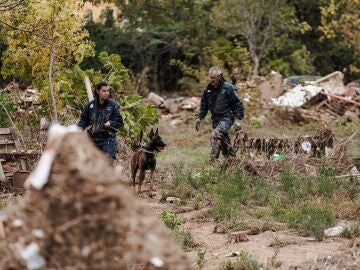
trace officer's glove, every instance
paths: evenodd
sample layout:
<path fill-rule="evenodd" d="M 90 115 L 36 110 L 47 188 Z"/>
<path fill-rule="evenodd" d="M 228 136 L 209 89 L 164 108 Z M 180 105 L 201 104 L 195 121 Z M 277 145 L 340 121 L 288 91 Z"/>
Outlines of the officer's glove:
<path fill-rule="evenodd" d="M 199 118 L 196 119 L 195 127 L 196 131 L 199 131 L 201 122 L 201 119 Z"/>
<path fill-rule="evenodd" d="M 235 119 L 234 124 L 235 131 L 240 131 L 241 129 L 241 120 L 239 119 Z"/>

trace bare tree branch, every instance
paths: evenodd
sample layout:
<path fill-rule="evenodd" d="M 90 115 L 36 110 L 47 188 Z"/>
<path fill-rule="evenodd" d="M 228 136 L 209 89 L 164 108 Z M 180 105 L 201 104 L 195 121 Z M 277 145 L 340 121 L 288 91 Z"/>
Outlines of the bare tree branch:
<path fill-rule="evenodd" d="M 9 11 L 17 7 L 18 6 L 19 6 L 26 0 L 19 0 L 15 1 L 11 0 L 4 0 L 0 2 L 0 12 Z"/>

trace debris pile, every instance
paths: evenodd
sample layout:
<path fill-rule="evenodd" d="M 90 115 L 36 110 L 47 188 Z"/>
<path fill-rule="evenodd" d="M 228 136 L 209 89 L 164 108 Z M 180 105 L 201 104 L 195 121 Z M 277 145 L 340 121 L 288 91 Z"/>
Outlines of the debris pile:
<path fill-rule="evenodd" d="M 0 128 L 0 193 L 13 192 L 23 192 L 23 184 L 25 179 L 29 173 L 33 166 L 33 164 L 39 155 L 39 152 L 32 150 L 28 150 L 24 149 L 21 145 L 20 139 L 17 132 L 13 129 L 9 128 Z"/>
<path fill-rule="evenodd" d="M 148 96 L 148 101 L 153 104 L 157 106 L 162 112 L 164 114 L 175 114 L 185 110 L 190 111 L 194 111 L 199 107 L 200 103 L 200 98 L 198 97 L 193 97 L 187 98 L 183 97 L 165 98 L 162 97 L 158 95 L 153 92 L 150 92 Z"/>
<path fill-rule="evenodd" d="M 298 122 L 306 122 L 306 118 L 311 117 L 312 116 L 307 116 L 303 109 L 313 108 L 318 112 L 322 114 L 326 114 L 332 118 L 336 118 L 342 116 L 346 117 L 349 120 L 355 119 L 360 117 L 360 96 L 357 96 L 355 91 L 352 91 L 350 87 L 346 87 L 343 83 L 343 75 L 339 70 L 315 81 L 311 81 L 306 84 L 299 84 L 287 91 L 282 95 L 276 98 L 272 98 L 272 103 L 277 106 L 289 108 L 287 112 L 290 112 L 291 116 L 295 110 L 300 117 L 292 119 Z"/>
<path fill-rule="evenodd" d="M 1 252 L 6 254 L 0 262 L 0 269 L 158 269 L 191 269 L 191 265 L 179 247 L 175 244 L 169 231 L 159 222 L 155 220 L 153 215 L 133 194 L 129 187 L 124 183 L 125 179 L 116 173 L 107 158 L 93 146 L 86 134 L 79 132 L 57 134 L 50 130 L 47 146 L 39 162 L 39 166 L 47 166 L 48 170 L 41 168 L 36 169 L 28 179 L 26 183 L 31 185 L 31 189 L 27 191 L 23 199 L 17 204 L 6 210 L 3 223 L 5 239 L 1 242 Z"/>
<path fill-rule="evenodd" d="M 2 91 L 9 93 L 14 99 L 17 103 L 18 104 L 17 109 L 19 113 L 31 113 L 35 111 L 41 106 L 40 102 L 39 101 L 39 90 L 35 88 L 34 88 L 30 85 L 23 84 L 12 81 L 5 87 Z"/>
<path fill-rule="evenodd" d="M 347 149 L 350 141 L 355 134 L 348 139 L 343 141 L 336 141 L 331 129 L 324 128 L 319 130 L 313 135 L 300 136 L 292 138 L 251 138 L 247 133 L 243 132 L 238 133 L 234 141 L 234 145 L 238 150 L 238 155 L 240 158 L 233 160 L 226 166 L 243 166 L 246 171 L 254 175 L 258 175 L 274 179 L 278 178 L 284 167 L 287 167 L 297 174 L 302 175 L 304 174 L 312 176 L 316 176 L 325 160 L 329 163 L 336 173 L 341 174 L 347 174 L 354 167 L 354 163 L 347 153 Z"/>
<path fill-rule="evenodd" d="M 331 129 L 324 128 L 317 131 L 317 134 L 313 135 L 298 136 L 297 138 L 251 138 L 246 132 L 242 131 L 237 134 L 234 143 L 235 147 L 239 148 L 241 155 L 251 154 L 254 155 L 265 154 L 270 159 L 275 154 L 297 153 L 304 154 L 310 154 L 318 157 L 326 155 L 326 150 L 330 151 L 334 146 L 334 136 Z"/>

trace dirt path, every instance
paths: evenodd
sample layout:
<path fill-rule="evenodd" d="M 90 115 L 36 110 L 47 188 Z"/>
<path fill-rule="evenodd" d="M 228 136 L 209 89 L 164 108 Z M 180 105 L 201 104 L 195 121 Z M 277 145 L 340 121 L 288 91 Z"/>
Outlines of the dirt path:
<path fill-rule="evenodd" d="M 214 233 L 214 228 L 216 224 L 211 220 L 203 221 L 195 218 L 196 216 L 205 210 L 199 210 L 176 214 L 185 222 L 181 227 L 190 231 L 192 236 L 201 245 L 188 253 L 194 262 L 196 262 L 198 250 L 206 251 L 204 259 L 204 269 L 214 270 L 221 269 L 221 265 L 228 260 L 235 260 L 236 258 L 225 257 L 228 253 L 245 251 L 265 267 L 269 269 L 288 269 L 292 266 L 301 265 L 307 262 L 312 262 L 319 257 L 332 256 L 347 247 L 349 240 L 342 238 L 329 238 L 319 242 L 312 238 L 306 237 L 302 237 L 295 231 L 291 230 L 271 231 L 267 231 L 254 235 L 248 236 L 250 241 L 233 244 L 227 244 L 228 238 L 228 234 L 222 234 Z M 202 151 L 208 147 L 208 140 L 201 141 L 198 136 L 194 136 L 192 131 L 182 129 L 182 133 L 176 133 L 176 128 L 164 125 L 162 128 L 162 133 L 168 142 L 171 141 L 164 155 L 160 157 L 158 179 L 162 178 L 162 181 L 170 181 L 171 175 L 171 171 L 177 163 L 188 168 L 193 164 L 197 165 L 205 161 L 196 160 L 195 164 L 189 151 L 193 151 L 204 160 L 207 158 L 195 151 L 201 149 Z M 161 203 L 161 187 L 158 180 L 156 187 L 157 189 L 155 197 L 149 198 L 145 192 L 141 197 L 151 209 L 155 210 L 157 216 L 160 220 L 160 213 L 164 210 L 172 212 L 179 212 L 178 207 L 168 203 Z M 146 183 L 144 190 L 149 189 Z M 184 137 L 188 139 L 190 135 L 191 139 L 184 140 Z M 207 136 L 206 132 L 201 136 Z"/>
<path fill-rule="evenodd" d="M 214 228 L 216 224 L 212 221 L 198 221 L 195 217 L 204 210 L 196 210 L 189 212 L 176 214 L 184 221 L 182 228 L 189 230 L 196 241 L 200 244 L 198 248 L 188 253 L 194 262 L 196 262 L 198 249 L 203 251 L 206 250 L 204 269 L 209 270 L 218 270 L 224 262 L 228 260 L 235 260 L 236 258 L 226 257 L 229 253 L 245 251 L 264 266 L 275 269 L 288 269 L 292 266 L 296 266 L 301 265 L 307 262 L 313 262 L 319 257 L 332 256 L 347 248 L 349 240 L 341 238 L 329 238 L 319 242 L 310 237 L 301 237 L 295 230 L 284 230 L 275 232 L 271 231 L 266 231 L 257 235 L 248 235 L 249 241 L 238 243 L 228 244 L 228 235 L 224 234 L 214 233 Z M 158 202 L 160 195 L 158 195 L 150 199 L 145 195 L 141 195 L 150 208 L 154 210 L 159 218 L 162 210 L 172 211 L 176 210 L 172 204 Z"/>

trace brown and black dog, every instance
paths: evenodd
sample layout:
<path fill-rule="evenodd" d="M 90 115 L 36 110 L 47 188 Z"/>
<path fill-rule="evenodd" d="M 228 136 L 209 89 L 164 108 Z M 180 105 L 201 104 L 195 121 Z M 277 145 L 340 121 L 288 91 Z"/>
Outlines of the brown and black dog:
<path fill-rule="evenodd" d="M 159 134 L 158 129 L 154 132 L 152 128 L 149 135 L 150 141 L 146 146 L 141 148 L 135 152 L 132 158 L 131 165 L 131 170 L 132 184 L 135 192 L 135 181 L 138 169 L 140 170 L 139 175 L 139 180 L 138 193 L 140 193 L 142 184 L 145 177 L 145 171 L 150 169 L 150 192 L 153 191 L 154 177 L 154 173 L 156 166 L 156 158 L 155 153 L 160 152 L 165 148 L 166 144 L 162 140 Z"/>

